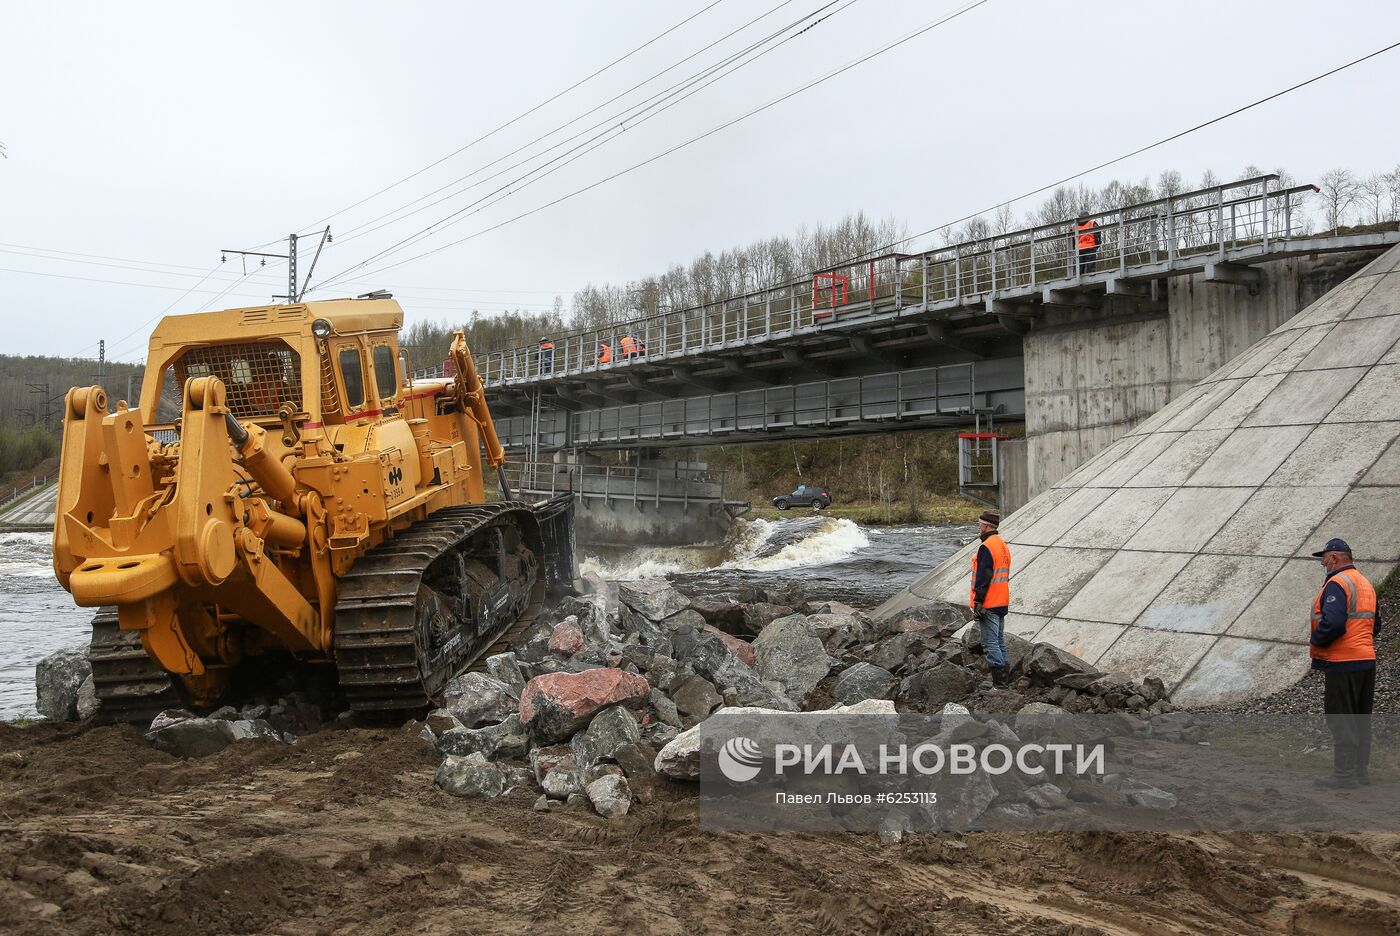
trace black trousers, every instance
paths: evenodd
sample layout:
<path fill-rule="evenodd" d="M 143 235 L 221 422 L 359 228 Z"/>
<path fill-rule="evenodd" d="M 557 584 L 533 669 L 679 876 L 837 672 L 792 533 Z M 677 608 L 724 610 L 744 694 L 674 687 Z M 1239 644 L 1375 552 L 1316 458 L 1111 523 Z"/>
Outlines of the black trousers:
<path fill-rule="evenodd" d="M 1095 272 L 1098 246 L 1085 248 L 1079 248 L 1078 253 L 1078 273 L 1081 275 Z"/>
<path fill-rule="evenodd" d="M 1371 745 L 1371 728 L 1370 717 L 1372 713 L 1375 681 L 1375 669 L 1339 672 L 1324 670 L 1324 710 L 1334 743 L 1334 767 L 1338 773 L 1367 772 Z"/>

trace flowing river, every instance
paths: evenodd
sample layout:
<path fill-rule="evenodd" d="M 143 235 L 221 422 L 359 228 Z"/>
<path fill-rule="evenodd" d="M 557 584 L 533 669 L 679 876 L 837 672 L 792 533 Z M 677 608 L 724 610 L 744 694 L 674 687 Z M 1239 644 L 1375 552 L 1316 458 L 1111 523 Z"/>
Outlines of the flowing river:
<path fill-rule="evenodd" d="M 840 600 L 859 607 L 873 607 L 940 562 L 975 535 L 975 526 L 920 526 L 862 527 L 846 519 L 818 515 L 773 521 L 738 521 L 725 544 L 712 548 L 648 548 L 601 551 L 582 546 L 580 568 L 613 580 L 667 575 L 689 593 L 711 596 L 737 595 L 745 586 L 778 586 L 793 581 L 813 600 Z M 34 715 L 34 665 L 48 653 L 87 642 L 92 611 L 76 607 L 53 578 L 49 533 L 0 533 L 0 720 Z"/>

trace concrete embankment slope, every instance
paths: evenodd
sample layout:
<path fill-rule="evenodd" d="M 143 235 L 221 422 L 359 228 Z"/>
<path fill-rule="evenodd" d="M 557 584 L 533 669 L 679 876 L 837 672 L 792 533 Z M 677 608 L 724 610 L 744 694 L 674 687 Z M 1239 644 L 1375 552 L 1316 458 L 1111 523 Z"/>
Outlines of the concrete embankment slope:
<path fill-rule="evenodd" d="M 0 530 L 52 530 L 56 506 L 57 488 L 56 484 L 21 499 L 16 503 L 0 509 Z"/>
<path fill-rule="evenodd" d="M 1060 646 L 1107 670 L 1159 676 L 1184 706 L 1267 694 L 1298 680 L 1307 668 L 1308 607 L 1322 581 L 1322 569 L 1309 554 L 1329 537 L 1344 537 L 1353 548 L 1359 569 L 1378 584 L 1400 559 L 1400 250 L 1393 248 L 1006 519 L 1001 529 L 1013 553 L 1011 634 Z M 882 617 L 927 597 L 967 602 L 971 544 L 877 610 Z"/>

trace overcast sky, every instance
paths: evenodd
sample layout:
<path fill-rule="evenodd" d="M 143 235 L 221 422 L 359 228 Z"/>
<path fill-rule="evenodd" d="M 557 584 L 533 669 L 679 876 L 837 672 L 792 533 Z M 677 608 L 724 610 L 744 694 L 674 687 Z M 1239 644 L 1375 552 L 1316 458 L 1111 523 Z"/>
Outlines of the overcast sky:
<path fill-rule="evenodd" d="M 541 163 L 537 160 L 374 232 L 361 227 L 553 130 L 775 7 L 781 0 L 653 2 L 325 3 L 61 3 L 7 5 L 0 70 L 0 269 L 5 327 L 0 353 L 91 354 L 105 337 L 111 359 L 140 360 L 152 320 L 161 313 L 262 304 L 285 289 L 285 271 L 258 271 L 246 280 L 235 256 L 203 282 L 225 248 L 250 248 L 328 220 L 338 240 L 321 259 L 312 286 L 458 210 Z M 522 220 L 488 229 L 675 146 L 965 5 L 943 0 L 841 0 L 831 18 L 646 122 L 635 122 L 567 165 L 383 262 L 371 264 L 313 298 L 391 288 L 412 318 L 458 318 L 472 309 L 543 308 L 587 283 L 639 278 L 695 256 L 861 211 L 923 230 L 1126 152 L 1400 39 L 1400 4 L 1245 2 L 1102 3 L 995 0 L 741 123 Z M 1400 123 L 1395 117 L 1400 50 L 1088 178 L 1088 185 L 1179 169 L 1193 183 L 1207 168 L 1231 178 L 1248 164 L 1286 168 L 1304 182 L 1337 165 L 1368 173 L 1400 164 Z M 476 182 L 659 91 L 822 7 L 826 0 L 789 0 L 768 17 L 556 135 L 457 184 Z M 466 145 L 697 13 L 664 37 L 480 143 Z M 463 243 L 367 278 L 378 267 L 484 231 Z M 362 205 L 342 210 L 465 146 L 466 150 Z"/>

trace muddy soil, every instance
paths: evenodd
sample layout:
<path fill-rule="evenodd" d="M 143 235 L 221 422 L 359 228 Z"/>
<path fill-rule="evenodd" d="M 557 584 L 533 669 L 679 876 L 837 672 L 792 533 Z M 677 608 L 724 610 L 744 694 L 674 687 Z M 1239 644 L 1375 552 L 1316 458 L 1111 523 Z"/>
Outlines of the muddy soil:
<path fill-rule="evenodd" d="M 921 933 L 1083 936 L 1087 934 L 1234 933 L 1394 934 L 1400 929 L 1400 834 L 984 834 L 916 837 L 883 847 L 874 836 L 711 834 L 698 829 L 694 787 L 662 785 L 656 800 L 611 823 L 580 809 L 533 812 L 533 793 L 492 801 L 456 799 L 431 783 L 437 758 L 404 729 L 345 729 L 303 738 L 296 747 L 246 741 L 200 761 L 180 761 L 147 747 L 134 727 L 0 726 L 0 931 L 19 934 L 466 933 Z"/>

